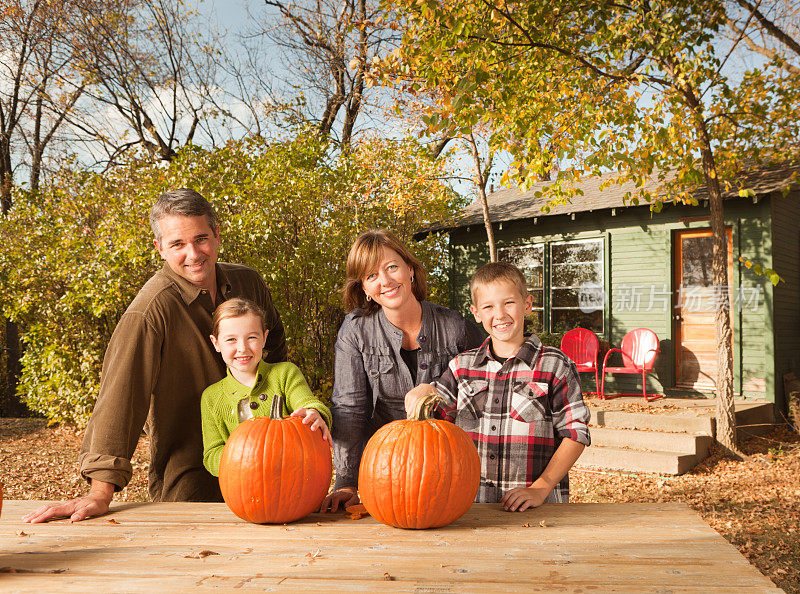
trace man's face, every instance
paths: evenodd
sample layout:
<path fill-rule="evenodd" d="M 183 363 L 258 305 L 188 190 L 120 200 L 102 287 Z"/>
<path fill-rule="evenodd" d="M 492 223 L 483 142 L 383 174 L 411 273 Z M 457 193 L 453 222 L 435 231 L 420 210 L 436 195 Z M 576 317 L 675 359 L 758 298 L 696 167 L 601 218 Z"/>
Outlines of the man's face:
<path fill-rule="evenodd" d="M 159 220 L 162 241 L 154 240 L 155 246 L 161 256 L 175 273 L 197 286 L 213 292 L 215 288 L 215 264 L 217 260 L 219 241 L 219 228 L 211 229 L 206 216 L 191 216 L 169 215 Z"/>

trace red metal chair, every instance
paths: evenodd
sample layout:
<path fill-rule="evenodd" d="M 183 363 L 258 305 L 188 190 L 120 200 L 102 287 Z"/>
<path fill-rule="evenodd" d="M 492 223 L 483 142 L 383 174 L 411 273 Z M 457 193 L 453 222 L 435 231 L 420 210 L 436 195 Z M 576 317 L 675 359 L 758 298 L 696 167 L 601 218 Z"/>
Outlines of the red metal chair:
<path fill-rule="evenodd" d="M 594 372 L 595 378 L 595 389 L 599 389 L 598 365 L 599 341 L 596 335 L 590 330 L 583 328 L 577 328 L 568 331 L 562 338 L 560 348 L 568 357 L 576 363 L 578 372 Z M 597 394 L 597 391 L 588 393 Z"/>
<path fill-rule="evenodd" d="M 623 337 L 620 349 L 610 349 L 604 357 L 602 371 L 602 380 L 600 398 L 604 399 L 627 395 L 638 395 L 636 394 L 616 394 L 612 396 L 605 396 L 605 373 L 642 374 L 642 394 L 646 401 L 655 400 L 663 396 L 654 394 L 649 397 L 646 391 L 646 373 L 653 370 L 655 360 L 659 351 L 659 341 L 657 336 L 653 331 L 646 328 L 638 328 L 629 332 Z M 620 367 L 607 367 L 607 360 L 612 352 L 620 352 L 624 365 Z"/>

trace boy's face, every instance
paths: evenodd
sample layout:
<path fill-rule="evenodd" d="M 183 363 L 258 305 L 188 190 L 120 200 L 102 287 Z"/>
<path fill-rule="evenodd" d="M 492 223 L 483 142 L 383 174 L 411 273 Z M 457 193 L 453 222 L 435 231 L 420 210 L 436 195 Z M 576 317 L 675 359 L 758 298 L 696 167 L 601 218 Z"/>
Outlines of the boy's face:
<path fill-rule="evenodd" d="M 533 297 L 529 295 L 522 295 L 514 283 L 501 279 L 496 281 L 475 287 L 475 295 L 471 310 L 476 320 L 481 323 L 492 339 L 493 343 L 498 342 L 518 346 L 523 343 L 524 317 L 531 313 Z"/>

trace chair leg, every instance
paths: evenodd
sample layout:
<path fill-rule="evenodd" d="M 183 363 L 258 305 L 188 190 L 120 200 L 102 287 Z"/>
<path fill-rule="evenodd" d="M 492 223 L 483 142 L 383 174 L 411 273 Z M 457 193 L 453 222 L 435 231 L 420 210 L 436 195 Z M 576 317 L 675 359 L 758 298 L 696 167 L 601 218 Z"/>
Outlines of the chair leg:
<path fill-rule="evenodd" d="M 602 376 L 602 382 L 601 387 L 600 398 L 601 400 L 605 400 L 605 394 L 604 390 L 605 380 L 605 370 Z"/>
<path fill-rule="evenodd" d="M 643 369 L 642 379 L 643 383 L 643 395 L 646 402 L 650 402 L 659 399 L 664 396 L 660 394 L 652 395 L 649 397 L 646 391 L 646 373 Z"/>

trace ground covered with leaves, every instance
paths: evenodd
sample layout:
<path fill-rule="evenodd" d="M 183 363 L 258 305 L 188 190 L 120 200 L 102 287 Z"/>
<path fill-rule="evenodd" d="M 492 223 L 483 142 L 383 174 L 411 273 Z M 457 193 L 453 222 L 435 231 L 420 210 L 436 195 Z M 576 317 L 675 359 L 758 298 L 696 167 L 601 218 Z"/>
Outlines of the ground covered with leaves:
<path fill-rule="evenodd" d="M 742 446 L 747 458 L 742 461 L 733 461 L 714 454 L 690 472 L 678 477 L 583 470 L 574 469 L 571 473 L 571 501 L 576 502 L 685 502 L 767 576 L 787 592 L 800 594 L 800 436 L 784 427 L 763 436 L 748 438 Z M 0 470 L 5 498 L 50 500 L 67 498 L 86 492 L 85 483 L 77 476 L 77 458 L 82 432 L 68 427 L 46 427 L 45 421 L 36 419 L 0 419 Z M 115 498 L 125 501 L 147 501 L 147 441 L 143 436 L 134 458 L 134 480 Z"/>

